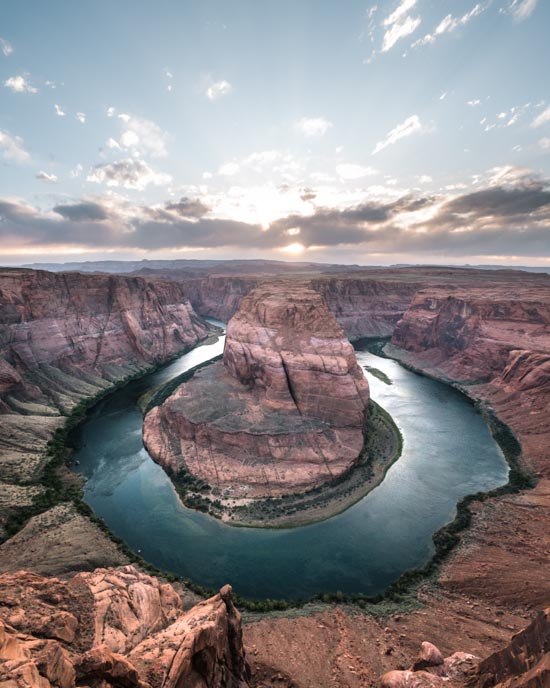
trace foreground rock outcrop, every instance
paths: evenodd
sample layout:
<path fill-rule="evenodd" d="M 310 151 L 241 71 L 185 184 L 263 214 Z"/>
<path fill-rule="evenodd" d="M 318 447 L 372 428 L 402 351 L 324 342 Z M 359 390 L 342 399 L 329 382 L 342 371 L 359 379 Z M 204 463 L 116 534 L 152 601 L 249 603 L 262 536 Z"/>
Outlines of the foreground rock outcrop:
<path fill-rule="evenodd" d="M 460 651 L 444 659 L 438 648 L 429 642 L 422 642 L 420 652 L 411 669 L 405 670 L 392 670 L 384 674 L 380 680 L 380 688 L 443 688 L 447 686 L 478 688 L 546 688 L 550 683 L 550 608 L 544 612 L 540 612 L 528 626 L 513 636 L 508 644 L 482 661 L 476 656 Z"/>
<path fill-rule="evenodd" d="M 218 594 L 183 612 L 181 599 L 172 586 L 139 572 L 132 565 L 118 569 L 99 569 L 87 574 L 80 574 L 66 581 L 43 577 L 24 571 L 0 576 L 0 685 L 12 688 L 74 688 L 81 685 L 90 688 L 181 688 L 185 686 L 207 686 L 211 688 L 247 688 L 249 671 L 242 644 L 241 619 L 231 600 L 231 588 L 227 585 Z"/>
<path fill-rule="evenodd" d="M 233 497 L 274 495 L 312 487 L 346 471 L 358 457 L 363 445 L 363 433 L 369 396 L 368 383 L 356 361 L 353 348 L 319 294 L 289 283 L 256 289 L 242 301 L 240 310 L 229 323 L 223 360 L 198 372 L 162 404 L 147 415 L 144 424 L 144 441 L 155 460 L 174 472 L 187 471 Z"/>

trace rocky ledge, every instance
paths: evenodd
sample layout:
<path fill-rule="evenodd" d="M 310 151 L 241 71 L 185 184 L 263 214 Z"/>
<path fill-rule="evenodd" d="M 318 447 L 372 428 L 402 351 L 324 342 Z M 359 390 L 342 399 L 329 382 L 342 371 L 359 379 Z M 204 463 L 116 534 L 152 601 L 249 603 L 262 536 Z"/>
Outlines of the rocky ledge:
<path fill-rule="evenodd" d="M 55 578 L 45 578 L 26 571 L 0 575 L 0 685 L 12 688 L 139 688 L 176 688 L 184 686 L 208 686 L 212 688 L 247 688 L 249 671 L 242 644 L 241 616 L 231 601 L 231 586 L 226 586 L 216 595 L 185 612 L 179 595 L 173 587 L 128 566 L 116 569 L 98 569 L 89 573 L 81 573 L 65 581 Z"/>
<path fill-rule="evenodd" d="M 149 412 L 144 421 L 144 441 L 154 459 L 174 474 L 189 473 L 212 486 L 221 498 L 261 497 L 292 493 L 316 486 L 347 471 L 361 453 L 369 395 L 368 383 L 356 361 L 354 349 L 319 293 L 287 283 L 258 287 L 242 300 L 240 309 L 229 323 L 223 360 L 199 371 L 160 406 Z"/>

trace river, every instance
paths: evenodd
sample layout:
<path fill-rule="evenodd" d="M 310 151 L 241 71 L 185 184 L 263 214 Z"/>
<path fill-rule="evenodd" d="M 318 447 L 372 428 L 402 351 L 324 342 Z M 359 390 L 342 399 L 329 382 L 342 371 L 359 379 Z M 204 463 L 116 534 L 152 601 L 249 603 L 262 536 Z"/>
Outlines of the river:
<path fill-rule="evenodd" d="M 86 478 L 84 499 L 112 530 L 148 562 L 213 589 L 230 582 L 238 593 L 249 598 L 306 599 L 320 592 L 379 594 L 404 571 L 424 564 L 433 554 L 432 534 L 454 516 L 457 501 L 467 494 L 493 489 L 507 482 L 508 467 L 484 420 L 465 397 L 450 387 L 407 370 L 397 362 L 357 350 L 358 364 L 381 369 L 392 381 L 391 386 L 367 373 L 373 398 L 391 414 L 404 436 L 403 455 L 389 470 L 382 484 L 346 511 L 323 522 L 293 529 L 254 529 L 230 527 L 209 516 L 183 507 L 165 471 L 151 460 L 141 441 L 142 417 L 136 402 L 146 390 L 165 382 L 200 363 L 223 353 L 224 336 L 216 343 L 198 347 L 162 369 L 126 385 L 96 405 L 75 434 L 77 470 Z"/>

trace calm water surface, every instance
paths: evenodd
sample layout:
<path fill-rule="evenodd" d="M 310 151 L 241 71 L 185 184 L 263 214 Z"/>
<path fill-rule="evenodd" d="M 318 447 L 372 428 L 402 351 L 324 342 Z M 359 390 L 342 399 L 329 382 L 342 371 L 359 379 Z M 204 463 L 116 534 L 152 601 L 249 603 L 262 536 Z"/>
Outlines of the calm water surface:
<path fill-rule="evenodd" d="M 197 348 L 163 369 L 128 385 L 97 405 L 78 432 L 75 459 L 79 461 L 78 471 L 86 478 L 85 500 L 112 530 L 147 561 L 213 589 L 229 582 L 239 594 L 255 598 L 305 598 L 324 591 L 379 593 L 405 570 L 424 564 L 433 553 L 432 534 L 454 517 L 456 502 L 466 494 L 492 489 L 507 482 L 508 468 L 483 419 L 461 394 L 449 387 L 406 370 L 397 363 L 360 350 L 356 353 L 361 366 L 371 365 L 385 372 L 394 383 L 389 386 L 368 374 L 372 397 L 391 414 L 404 436 L 403 456 L 390 468 L 383 483 L 350 509 L 324 522 L 295 529 L 278 530 L 235 528 L 182 506 L 167 475 L 150 458 L 141 440 L 142 416 L 135 403 L 144 392 L 223 352 L 223 337 L 215 344 Z"/>

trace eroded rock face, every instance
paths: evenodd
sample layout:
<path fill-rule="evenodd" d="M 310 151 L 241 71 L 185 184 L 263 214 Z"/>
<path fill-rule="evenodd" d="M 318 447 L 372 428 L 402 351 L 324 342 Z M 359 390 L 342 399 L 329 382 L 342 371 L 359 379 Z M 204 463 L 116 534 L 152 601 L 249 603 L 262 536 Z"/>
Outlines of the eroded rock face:
<path fill-rule="evenodd" d="M 369 395 L 367 382 L 356 362 L 353 348 L 319 294 L 311 290 L 278 285 L 256 289 L 242 301 L 241 309 L 229 323 L 223 362 L 208 366 L 179 388 L 163 405 L 152 410 L 144 420 L 144 440 L 154 459 L 174 472 L 187 470 L 214 486 L 230 492 L 232 496 L 275 495 L 314 486 L 346 471 L 359 455 L 363 445 L 363 428 Z"/>
<path fill-rule="evenodd" d="M 185 348 L 193 347 L 209 333 L 210 327 L 197 316 L 186 297 L 182 285 L 127 276 L 50 272 L 2 268 L 0 272 L 0 481 L 4 498 L 0 500 L 0 538 L 4 520 L 32 502 L 36 494 L 35 482 L 45 464 L 45 446 L 55 430 L 63 423 L 63 414 L 69 413 L 79 402 L 102 392 L 121 379 L 144 370 L 152 364 L 164 362 Z"/>
<path fill-rule="evenodd" d="M 548 565 L 550 479 L 548 410 L 550 406 L 550 280 L 547 275 L 531 278 L 525 275 L 520 283 L 515 278 L 503 283 L 498 279 L 482 288 L 474 283 L 468 287 L 425 289 L 418 293 L 396 328 L 388 353 L 406 363 L 441 378 L 462 384 L 469 395 L 494 411 L 513 431 L 521 444 L 524 467 L 538 479 L 536 487 L 528 493 L 505 497 L 472 506 L 474 514 L 473 528 L 463 538 L 465 543 L 444 568 L 443 581 L 448 588 L 466 594 L 474 594 L 507 605 L 536 609 L 546 604 L 550 595 L 550 580 L 546 572 Z"/>
<path fill-rule="evenodd" d="M 507 646 L 501 650 L 491 655 L 480 663 L 476 671 L 475 688 L 543 688 L 550 685 L 550 607 L 543 612 L 540 612 L 529 626 L 515 635 Z"/>
<path fill-rule="evenodd" d="M 119 569 L 101 569 L 63 581 L 26 572 L 0 575 L 0 684 L 14 688 L 73 688 L 78 685 L 93 688 L 178 688 L 182 686 L 208 686 L 214 688 L 246 688 L 249 674 L 243 648 L 240 616 L 231 600 L 231 590 L 228 585 L 216 595 L 184 613 L 180 598 L 172 587 L 127 566 Z"/>
<path fill-rule="evenodd" d="M 318 292 L 289 285 L 281 288 L 266 286 L 255 290 L 242 301 L 240 309 L 228 324 L 223 363 L 232 376 L 244 385 L 257 388 L 263 392 L 266 405 L 279 410 L 325 421 L 334 426 L 359 426 L 363 423 L 369 396 L 368 383 L 356 361 L 354 350 Z"/>

